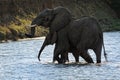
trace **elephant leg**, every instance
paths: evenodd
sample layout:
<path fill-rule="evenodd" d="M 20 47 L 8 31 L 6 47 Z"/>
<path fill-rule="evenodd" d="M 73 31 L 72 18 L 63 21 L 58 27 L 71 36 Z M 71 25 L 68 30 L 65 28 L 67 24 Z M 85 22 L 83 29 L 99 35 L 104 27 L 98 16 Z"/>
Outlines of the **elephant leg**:
<path fill-rule="evenodd" d="M 63 63 L 62 59 L 60 58 L 59 57 L 60 54 L 56 52 L 55 52 L 53 56 L 53 62 L 58 61 L 58 63 Z M 57 54 L 57 55 L 56 56 L 56 54 Z"/>
<path fill-rule="evenodd" d="M 75 58 L 75 61 L 78 62 L 79 62 L 79 55 L 78 51 L 73 51 L 73 53 L 72 53 Z"/>
<path fill-rule="evenodd" d="M 94 49 L 92 50 L 94 51 L 96 55 L 96 59 L 97 63 L 101 63 L 101 55 L 102 47 L 102 43 L 101 43 Z"/>
<path fill-rule="evenodd" d="M 79 50 L 80 55 L 86 62 L 90 63 L 94 63 L 92 58 L 91 57 L 88 53 L 88 49 L 85 49 L 85 45 L 86 41 L 83 41 L 86 39 L 82 38 L 84 40 L 80 40 L 84 42 L 80 42 L 77 46 L 78 51 Z"/>
<path fill-rule="evenodd" d="M 58 61 L 58 63 L 62 63 L 61 57 L 60 59 L 59 57 L 61 50 L 56 46 L 55 46 L 53 58 L 53 62 Z"/>
<path fill-rule="evenodd" d="M 66 54 L 66 62 L 69 62 L 68 51 Z"/>
<path fill-rule="evenodd" d="M 61 54 L 61 59 L 62 63 L 64 63 L 68 61 L 69 61 L 68 56 L 68 52 L 64 52 L 62 53 Z"/>
<path fill-rule="evenodd" d="M 88 50 L 86 50 L 82 52 L 81 51 L 80 55 L 86 62 L 90 63 L 94 63 L 92 58 L 91 57 L 88 53 Z"/>
<path fill-rule="evenodd" d="M 62 57 L 65 62 L 69 62 L 68 53 L 67 51 L 63 53 L 63 56 L 61 53 L 61 59 Z"/>

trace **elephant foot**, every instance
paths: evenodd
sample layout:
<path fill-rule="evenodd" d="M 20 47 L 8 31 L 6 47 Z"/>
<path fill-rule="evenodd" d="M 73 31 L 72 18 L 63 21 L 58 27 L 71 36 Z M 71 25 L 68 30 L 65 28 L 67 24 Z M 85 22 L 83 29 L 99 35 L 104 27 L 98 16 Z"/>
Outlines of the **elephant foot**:
<path fill-rule="evenodd" d="M 39 59 L 38 57 L 38 61 L 42 61 Z"/>
<path fill-rule="evenodd" d="M 101 66 L 101 63 L 96 63 L 96 66 Z"/>
<path fill-rule="evenodd" d="M 65 64 L 69 64 L 69 62 L 65 62 Z"/>
<path fill-rule="evenodd" d="M 97 63 L 101 63 L 101 60 L 97 60 Z"/>
<path fill-rule="evenodd" d="M 88 58 L 90 59 L 86 59 L 86 62 L 90 63 L 94 63 L 92 58 Z"/>
<path fill-rule="evenodd" d="M 93 61 L 89 61 L 91 62 L 87 62 L 90 63 L 95 63 Z"/>
<path fill-rule="evenodd" d="M 65 64 L 66 61 L 65 60 L 61 60 L 57 62 L 60 64 Z"/>
<path fill-rule="evenodd" d="M 79 62 L 75 62 L 75 64 L 82 64 Z"/>
<path fill-rule="evenodd" d="M 66 59 L 65 64 L 69 64 L 69 61 L 67 60 Z"/>
<path fill-rule="evenodd" d="M 54 64 L 58 64 L 58 61 L 53 61 Z"/>
<path fill-rule="evenodd" d="M 59 59 L 60 60 L 54 60 L 53 63 L 58 64 L 66 63 L 64 62 L 63 61 Z"/>
<path fill-rule="evenodd" d="M 58 63 L 59 64 L 64 64 L 70 61 L 62 58 L 54 58 L 53 60 L 53 64 L 56 60 Z"/>

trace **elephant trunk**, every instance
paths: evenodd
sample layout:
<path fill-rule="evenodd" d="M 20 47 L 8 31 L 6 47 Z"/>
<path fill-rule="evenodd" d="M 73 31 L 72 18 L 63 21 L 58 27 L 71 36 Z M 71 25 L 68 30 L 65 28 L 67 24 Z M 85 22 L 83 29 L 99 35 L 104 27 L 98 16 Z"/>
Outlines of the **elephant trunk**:
<path fill-rule="evenodd" d="M 45 47 L 45 45 L 43 45 L 40 50 L 38 55 L 38 59 L 40 62 L 40 56 L 42 52 Z"/>
<path fill-rule="evenodd" d="M 39 62 L 40 60 L 40 56 L 43 50 L 49 43 L 47 40 L 45 40 L 39 52 L 38 57 Z"/>
<path fill-rule="evenodd" d="M 34 36 L 35 32 L 35 28 L 37 25 L 36 24 L 34 25 L 29 26 L 31 27 L 31 35 Z"/>
<path fill-rule="evenodd" d="M 31 35 L 34 36 L 35 34 L 35 27 L 31 27 Z"/>
<path fill-rule="evenodd" d="M 38 25 L 30 25 L 31 29 L 31 33 L 29 34 L 25 34 L 26 36 L 30 38 L 34 37 L 35 33 L 35 27 Z"/>
<path fill-rule="evenodd" d="M 104 42 L 103 41 L 103 45 L 104 55 L 105 59 L 108 63 L 107 54 L 105 50 Z"/>

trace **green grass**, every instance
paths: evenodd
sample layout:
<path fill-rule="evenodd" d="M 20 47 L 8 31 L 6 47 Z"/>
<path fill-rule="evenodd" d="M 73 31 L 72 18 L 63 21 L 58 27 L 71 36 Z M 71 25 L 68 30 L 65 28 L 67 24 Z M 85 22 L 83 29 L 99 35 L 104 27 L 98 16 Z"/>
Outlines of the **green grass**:
<path fill-rule="evenodd" d="M 119 31 L 120 31 L 120 19 L 115 19 L 112 24 L 112 30 Z"/>

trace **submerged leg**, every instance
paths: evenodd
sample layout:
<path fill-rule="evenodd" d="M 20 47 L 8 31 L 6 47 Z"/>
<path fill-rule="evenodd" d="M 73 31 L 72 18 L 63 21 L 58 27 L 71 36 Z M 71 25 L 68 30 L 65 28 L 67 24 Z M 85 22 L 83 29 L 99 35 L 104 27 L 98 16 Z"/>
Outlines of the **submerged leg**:
<path fill-rule="evenodd" d="M 74 53 L 72 53 L 75 58 L 75 61 L 78 62 L 79 62 L 79 53 L 76 49 L 75 51 L 72 52 Z"/>
<path fill-rule="evenodd" d="M 58 63 L 62 63 L 60 58 L 59 57 L 60 52 L 58 48 L 55 46 L 53 57 L 53 62 L 58 61 Z"/>
<path fill-rule="evenodd" d="M 66 52 L 62 52 L 61 55 L 61 59 L 62 63 L 69 62 L 68 54 L 67 50 Z"/>
<path fill-rule="evenodd" d="M 100 44 L 94 49 L 92 50 L 94 51 L 96 55 L 96 59 L 97 63 L 101 63 L 101 54 L 102 48 L 102 44 Z"/>
<path fill-rule="evenodd" d="M 94 63 L 92 58 L 91 57 L 88 53 L 88 50 L 84 50 L 84 52 L 80 53 L 80 55 L 86 62 L 90 63 Z"/>

